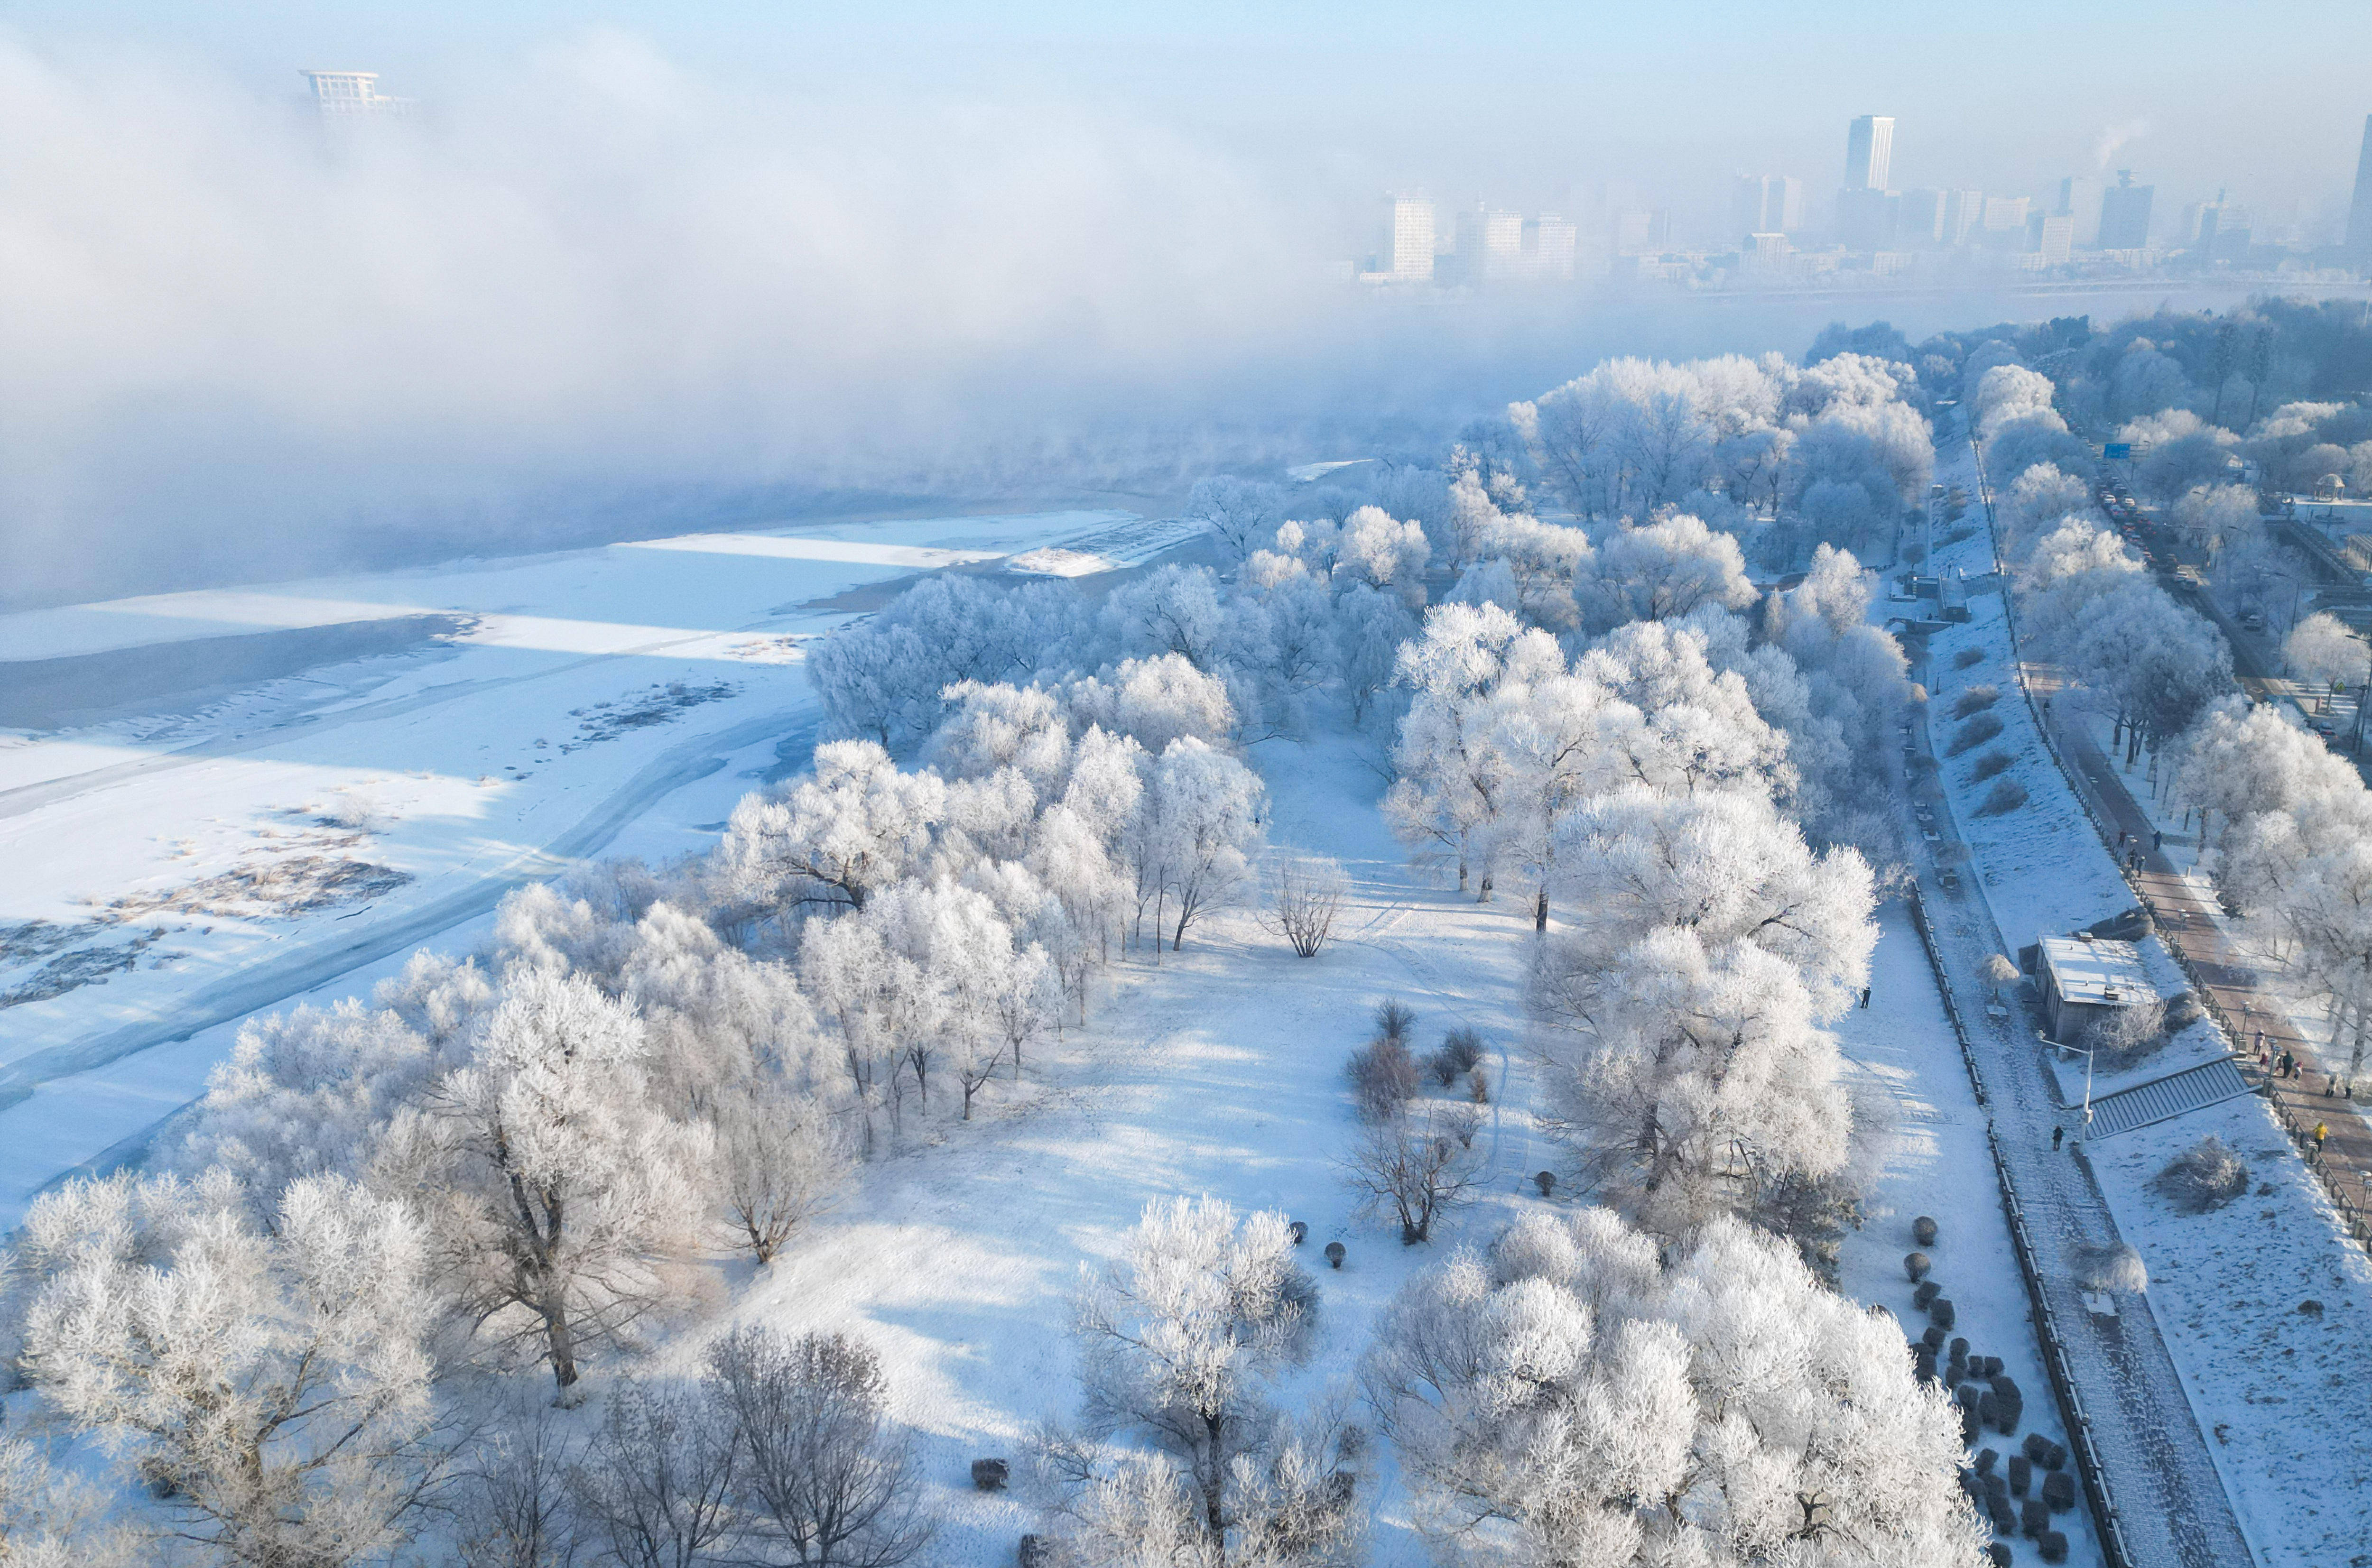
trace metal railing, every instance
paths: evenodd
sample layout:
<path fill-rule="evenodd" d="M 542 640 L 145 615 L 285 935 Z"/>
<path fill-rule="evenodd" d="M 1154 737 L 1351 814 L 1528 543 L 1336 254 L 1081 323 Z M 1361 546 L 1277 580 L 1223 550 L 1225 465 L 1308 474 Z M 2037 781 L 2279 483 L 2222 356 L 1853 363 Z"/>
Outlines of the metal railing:
<path fill-rule="evenodd" d="M 2043 1287 L 2015 1182 L 1989 1114 L 1985 1132 L 2014 1253 L 2029 1298 L 2041 1354 L 2108 1568 L 2134 1568 L 2107 1476 L 2099 1460 L 2090 1422 L 2068 1364 L 2064 1341 Z M 1908 896 L 1911 911 L 1979 1104 L 1989 1107 L 1972 1040 L 1955 999 L 1948 970 L 1919 888 L 1914 882 Z"/>
<path fill-rule="evenodd" d="M 2111 849 L 2111 862 L 2156 927 L 2163 930 L 2166 923 L 2157 903 L 2143 888 L 2137 876 L 2114 854 L 2111 836 L 2087 786 L 2079 781 L 2060 750 L 2029 687 L 2023 661 L 2017 655 L 2020 639 L 2013 591 L 2006 577 L 2002 590 L 2006 623 L 2011 638 L 2012 667 L 2044 749 L 2104 845 Z M 2345 1225 L 2343 1233 L 2372 1251 L 2372 1191 L 2351 1196 L 2343 1191 L 2339 1175 L 2326 1165 L 2308 1128 L 2302 1128 L 2275 1095 L 2262 1096 Z M 2237 1055 L 2246 1030 L 2236 1025 L 2191 957 L 2176 942 L 2161 939 L 2160 947 L 2175 960 L 2202 1007 L 2224 1039 L 2227 1051 Z M 2001 549 L 1993 492 L 1980 448 L 1971 436 L 1971 448 L 1995 560 L 2006 571 Z"/>

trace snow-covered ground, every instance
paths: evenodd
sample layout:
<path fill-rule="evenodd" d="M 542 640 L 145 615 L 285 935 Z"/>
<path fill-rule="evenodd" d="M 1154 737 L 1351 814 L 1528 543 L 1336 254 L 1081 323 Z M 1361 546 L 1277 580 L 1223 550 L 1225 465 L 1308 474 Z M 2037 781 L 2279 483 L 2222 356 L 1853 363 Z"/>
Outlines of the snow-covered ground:
<path fill-rule="evenodd" d="M 1906 908 L 1896 900 L 1879 911 L 1881 935 L 1872 959 L 1870 1006 L 1849 1011 L 1836 1028 L 1851 1067 L 1857 1118 L 1872 1145 L 1873 1172 L 1863 1186 L 1864 1225 L 1843 1240 L 1840 1283 L 1846 1295 L 1891 1310 L 1913 1338 L 1926 1327 L 1903 1263 L 1908 1252 L 1924 1250 L 1957 1315 L 1953 1336 L 1967 1338 L 1972 1354 L 1998 1355 L 2023 1394 L 2025 1421 L 2015 1437 L 1982 1433 L 1971 1452 L 1992 1446 L 2005 1462 L 2030 1431 L 2066 1445 L 2015 1254 L 1987 1143 L 1985 1111 L 1978 1105 L 1931 970 Z M 2101 1557 L 2085 1508 L 2054 1517 L 2054 1527 L 2069 1537 L 2071 1563 L 2098 1562 Z M 1938 1242 L 1922 1249 L 1913 1238 L 1912 1223 L 1922 1214 L 1938 1220 Z M 2033 1547 L 2021 1539 L 2013 1550 L 2031 1554 Z"/>
<path fill-rule="evenodd" d="M 2151 1273 L 2153 1313 L 2229 1499 L 2261 1565 L 2372 1563 L 2372 1490 L 2361 1482 L 2372 1461 L 2372 1443 L 2343 1385 L 2353 1380 L 2354 1350 L 2372 1330 L 2372 1262 L 2341 1237 L 2333 1214 L 2261 1101 L 2245 1098 L 2092 1145 L 2089 1163 L 2122 1239 L 2138 1249 Z M 1929 714 L 1939 752 L 1960 726 L 1946 716 L 1954 693 L 1980 681 L 1998 686 L 2002 735 L 1941 767 L 1954 815 L 1967 839 L 1974 884 L 2009 941 L 2090 923 L 2134 901 L 2089 819 L 2047 752 L 2012 674 L 2007 624 L 1998 592 L 1971 594 L 1971 620 L 1932 635 L 1933 668 L 1946 677 Z M 2213 1132 L 2251 1157 L 2260 1189 L 2207 1216 L 2180 1215 L 2149 1184 L 2177 1151 Z M 1977 814 L 1994 782 L 1971 780 L 1971 759 L 1997 748 L 2008 751 L 2027 803 L 2000 816 Z M 2221 1039 L 2185 1040 L 2125 1075 L 2095 1087 L 2156 1077 L 2224 1048 Z M 1971 538 L 1936 551 L 1937 568 L 1981 575 L 1994 564 L 1982 527 Z M 1939 453 L 1938 478 L 1974 485 L 1965 449 Z M 2143 944 L 2145 958 L 2171 993 L 2180 975 L 2154 936 Z M 2080 1063 L 2062 1081 L 2063 1099 L 2081 1093 Z M 1982 649 L 1982 662 L 1962 670 L 1955 656 L 1964 646 Z M 2320 1317 L 2297 1309 L 2308 1299 L 2322 1303 Z"/>
<path fill-rule="evenodd" d="M 1375 809 L 1383 784 L 1358 744 L 1336 731 L 1303 746 L 1269 741 L 1252 750 L 1272 791 L 1273 842 L 1341 857 L 1355 885 L 1333 946 L 1302 960 L 1248 912 L 1227 912 L 1193 928 L 1184 952 L 1133 956 L 1117 967 L 1085 1030 L 1036 1052 L 1019 1094 L 1000 1084 L 967 1124 L 947 1125 L 937 1145 L 866 1169 L 856 1188 L 737 1301 L 727 1320 L 859 1330 L 882 1352 L 902 1417 L 917 1428 L 948 1521 L 936 1560 L 983 1566 L 1009 1562 L 1019 1533 L 1036 1527 L 1025 1498 L 971 1491 L 970 1460 L 1017 1453 L 1033 1422 L 1077 1413 L 1064 1302 L 1082 1264 L 1111 1258 L 1149 1200 L 1209 1192 L 1244 1210 L 1273 1207 L 1309 1223 L 1306 1259 L 1322 1288 L 1319 1342 L 1295 1387 L 1312 1399 L 1346 1387 L 1378 1310 L 1412 1272 L 1540 1200 L 1525 1178 L 1548 1162 L 1527 1120 L 1519 998 L 1530 923 L 1522 900 L 1479 905 L 1421 879 Z M 1458 1025 L 1482 1031 L 1495 1087 L 1494 1119 L 1477 1137 L 1489 1163 L 1485 1197 L 1442 1225 L 1430 1246 L 1402 1248 L 1395 1226 L 1359 1218 L 1337 1167 L 1356 1133 L 1343 1066 L 1369 1031 L 1372 1005 L 1389 995 L 1414 1007 L 1421 1050 Z M 1381 1446 L 1373 1562 L 1424 1562 Z M 1330 1271 L 1320 1253 L 1336 1238 L 1348 1249 L 1343 1271 Z"/>
<path fill-rule="evenodd" d="M 1103 570 L 1144 561 L 1192 531 L 1124 514 L 1076 512 L 847 524 L 658 540 L 543 555 L 0 616 L 0 659 L 151 648 L 161 662 L 192 639 L 430 612 L 464 618 L 459 634 L 404 652 L 351 660 L 76 729 L 0 737 L 0 1227 L 57 1173 L 97 1158 L 195 1095 L 243 1016 L 316 990 L 347 994 L 366 973 L 483 916 L 505 888 L 594 853 L 666 858 L 706 845 L 740 794 L 807 759 L 817 713 L 797 643 L 850 619 L 852 590 L 945 565 L 976 565 L 1052 546 L 1094 557 Z"/>

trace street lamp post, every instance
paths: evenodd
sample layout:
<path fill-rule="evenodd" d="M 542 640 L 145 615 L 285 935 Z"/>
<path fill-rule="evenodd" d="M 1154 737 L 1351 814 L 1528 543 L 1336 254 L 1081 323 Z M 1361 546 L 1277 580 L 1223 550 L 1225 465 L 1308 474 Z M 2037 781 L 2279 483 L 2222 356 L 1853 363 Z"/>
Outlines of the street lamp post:
<path fill-rule="evenodd" d="M 2092 1118 L 2092 1094 L 2095 1049 L 2075 1047 L 2042 1037 L 2043 1042 L 2064 1052 L 2075 1052 L 2084 1055 L 2087 1061 L 2087 1073 L 2082 1107 L 2081 1128 L 2087 1133 Z"/>

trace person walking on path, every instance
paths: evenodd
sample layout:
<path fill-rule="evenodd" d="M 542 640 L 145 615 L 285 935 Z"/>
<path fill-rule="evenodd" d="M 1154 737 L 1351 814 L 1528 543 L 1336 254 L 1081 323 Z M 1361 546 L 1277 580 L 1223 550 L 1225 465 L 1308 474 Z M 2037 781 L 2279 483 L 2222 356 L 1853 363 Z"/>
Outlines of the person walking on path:
<path fill-rule="evenodd" d="M 2064 1125 L 2055 1125 L 2052 1132 L 2052 1147 L 2055 1152 L 2061 1149 L 2064 1144 Z"/>
<path fill-rule="evenodd" d="M 2162 830 L 2153 830 L 2153 853 L 2162 852 L 2164 836 Z"/>
<path fill-rule="evenodd" d="M 2328 1131 L 2327 1124 L 2318 1121 L 2312 1133 L 2317 1157 L 2320 1155 Z"/>

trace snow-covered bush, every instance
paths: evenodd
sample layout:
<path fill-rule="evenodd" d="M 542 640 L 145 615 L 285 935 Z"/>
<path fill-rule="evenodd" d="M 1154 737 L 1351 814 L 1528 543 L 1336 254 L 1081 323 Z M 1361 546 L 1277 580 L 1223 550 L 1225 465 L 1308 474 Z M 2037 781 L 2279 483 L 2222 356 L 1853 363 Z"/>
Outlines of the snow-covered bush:
<path fill-rule="evenodd" d="M 1941 1395 L 1916 1383 L 1893 1323 L 1823 1289 L 1786 1249 L 1731 1220 L 1718 1220 L 1660 1261 L 1657 1244 L 1599 1208 L 1521 1219 L 1481 1252 L 1464 1252 L 1413 1279 L 1380 1318 L 1361 1377 L 1413 1492 L 1418 1525 L 1441 1560 L 1457 1564 L 1867 1562 L 1981 1563 L 1982 1528 L 1952 1478 L 1960 1456 L 1959 1418 Z"/>
<path fill-rule="evenodd" d="M 2087 1291 L 2138 1293 L 2146 1290 L 2148 1280 L 2146 1268 L 2137 1250 L 2125 1243 L 2079 1245 L 2071 1250 L 2071 1259 L 2077 1286 Z"/>
<path fill-rule="evenodd" d="M 2247 1163 L 2217 1136 L 2211 1134 L 2178 1153 L 2152 1180 L 2152 1187 L 2189 1214 L 2205 1213 L 2247 1193 L 2252 1175 Z"/>
<path fill-rule="evenodd" d="M 1326 856 L 1284 855 L 1276 859 L 1270 871 L 1270 908 L 1277 928 L 1298 957 L 1314 958 L 1327 945 L 1349 883 L 1339 862 Z"/>

